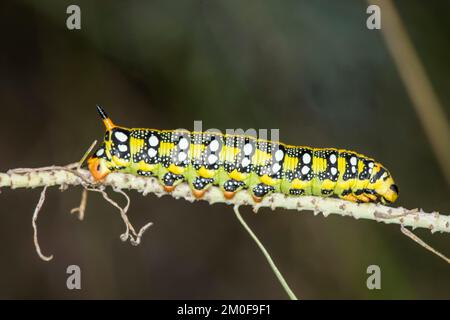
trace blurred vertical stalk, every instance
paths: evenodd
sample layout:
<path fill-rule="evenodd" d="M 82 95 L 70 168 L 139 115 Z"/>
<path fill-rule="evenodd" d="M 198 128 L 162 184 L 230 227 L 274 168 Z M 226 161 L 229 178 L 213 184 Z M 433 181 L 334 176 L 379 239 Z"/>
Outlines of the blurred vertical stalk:
<path fill-rule="evenodd" d="M 276 265 L 268 252 L 264 246 L 250 228 L 242 217 L 239 211 L 239 205 L 235 205 L 233 209 L 237 218 L 246 231 L 247 231 L 252 238 L 260 249 L 269 264 L 269 265 L 280 283 L 287 294 L 291 300 L 298 300 L 298 299 L 284 278 Z"/>
<path fill-rule="evenodd" d="M 423 66 L 416 52 L 394 4 L 392 0 L 368 0 L 369 4 L 373 4 L 378 5 L 381 9 L 381 30 L 388 49 L 394 61 L 420 121 L 431 144 L 433 150 L 440 166 L 444 174 L 448 185 L 450 186 L 450 131 L 445 112 L 434 90 Z"/>

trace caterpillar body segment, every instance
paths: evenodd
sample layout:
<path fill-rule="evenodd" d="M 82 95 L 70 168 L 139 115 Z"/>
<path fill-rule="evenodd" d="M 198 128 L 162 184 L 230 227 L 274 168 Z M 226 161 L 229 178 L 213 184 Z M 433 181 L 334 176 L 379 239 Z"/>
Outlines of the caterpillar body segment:
<path fill-rule="evenodd" d="M 114 125 L 104 111 L 98 106 L 99 112 L 107 129 L 103 143 L 88 161 L 90 171 L 96 180 L 102 180 L 108 173 L 117 171 L 143 176 L 156 176 L 167 191 L 172 191 L 178 183 L 187 182 L 196 197 L 201 197 L 208 188 L 213 185 L 220 187 L 226 198 L 231 199 L 236 192 L 242 189 L 248 189 L 256 201 L 260 201 L 265 195 L 275 192 L 293 196 L 312 195 L 325 197 L 334 196 L 354 202 L 373 202 L 392 203 L 398 198 L 398 189 L 387 169 L 372 159 L 351 151 L 332 148 L 316 148 L 292 146 L 255 138 L 251 136 L 222 134 L 213 132 L 191 132 L 184 130 L 164 130 L 137 128 L 131 129 Z"/>

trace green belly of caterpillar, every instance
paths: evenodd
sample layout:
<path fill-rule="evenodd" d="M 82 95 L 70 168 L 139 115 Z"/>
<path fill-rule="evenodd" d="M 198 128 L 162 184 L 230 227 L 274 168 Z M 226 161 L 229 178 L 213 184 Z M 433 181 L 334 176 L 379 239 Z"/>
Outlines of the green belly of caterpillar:
<path fill-rule="evenodd" d="M 274 192 L 292 196 L 311 195 L 325 197 L 333 195 L 350 201 L 367 202 L 394 202 L 397 196 L 396 187 L 390 174 L 382 165 L 369 158 L 348 150 L 329 148 L 318 149 L 307 147 L 298 147 L 257 139 L 247 136 L 236 136 L 208 133 L 181 131 L 164 131 L 149 129 L 130 129 L 115 127 L 108 131 L 103 146 L 99 149 L 104 150 L 100 156 L 93 155 L 104 160 L 110 172 L 117 171 L 143 176 L 156 176 L 168 190 L 172 190 L 177 184 L 187 181 L 195 192 L 203 192 L 212 185 L 218 186 L 229 196 L 242 189 L 248 189 L 258 199 Z"/>

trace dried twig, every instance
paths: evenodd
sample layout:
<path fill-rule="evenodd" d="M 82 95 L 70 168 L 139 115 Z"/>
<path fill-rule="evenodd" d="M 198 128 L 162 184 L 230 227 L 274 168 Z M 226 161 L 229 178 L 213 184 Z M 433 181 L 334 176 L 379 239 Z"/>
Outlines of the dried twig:
<path fill-rule="evenodd" d="M 45 260 L 51 258 L 43 256 L 38 246 L 35 220 L 45 198 L 45 191 L 47 187 L 59 185 L 62 189 L 70 185 L 82 185 L 85 190 L 101 193 L 105 200 L 109 202 L 120 211 L 121 217 L 126 227 L 126 231 L 121 236 L 122 241 L 129 241 L 134 245 L 138 245 L 143 234 L 153 223 L 147 223 L 137 233 L 128 218 L 127 213 L 131 201 L 123 189 L 135 190 L 145 195 L 152 193 L 159 197 L 169 194 L 177 199 L 182 198 L 191 202 L 196 200 L 191 191 L 190 187 L 185 183 L 178 185 L 176 189 L 170 193 L 166 193 L 155 177 L 142 177 L 121 173 L 110 173 L 102 183 L 93 181 L 88 171 L 79 168 L 79 162 L 65 166 L 51 166 L 40 168 L 24 168 L 11 170 L 6 173 L 0 173 L 0 187 L 19 188 L 28 188 L 45 187 L 33 217 L 33 226 L 35 230 L 35 243 L 39 256 Z M 369 219 L 388 224 L 398 224 L 402 226 L 402 231 L 412 239 L 448 262 L 447 258 L 416 237 L 405 231 L 404 227 L 421 228 L 426 228 L 433 232 L 445 232 L 450 233 L 450 216 L 441 214 L 437 212 L 427 213 L 420 209 L 395 208 L 373 203 L 366 204 L 354 203 L 334 198 L 328 198 L 309 196 L 294 197 L 281 194 L 274 194 L 267 196 L 259 203 L 254 202 L 252 196 L 245 190 L 240 191 L 231 199 L 224 198 L 223 193 L 218 187 L 210 187 L 201 199 L 211 204 L 218 203 L 224 203 L 232 205 L 236 208 L 243 205 L 252 205 L 255 213 L 262 207 L 292 209 L 301 211 L 310 209 L 316 215 L 321 212 L 325 217 L 331 214 L 352 217 L 356 219 Z M 123 208 L 110 198 L 105 191 L 106 186 L 112 187 L 114 191 L 123 195 L 127 201 Z M 86 196 L 84 192 L 79 207 L 71 211 L 79 213 L 79 219 L 83 218 L 86 205 Z"/>
<path fill-rule="evenodd" d="M 120 239 L 125 242 L 125 241 L 130 240 L 131 244 L 136 245 L 140 244 L 142 235 L 153 223 L 151 222 L 145 224 L 137 233 L 133 226 L 130 222 L 127 214 L 130 204 L 130 199 L 128 195 L 120 189 L 114 188 L 114 191 L 119 193 L 123 195 L 126 199 L 126 205 L 122 208 L 116 201 L 112 200 L 104 190 L 104 187 L 96 188 L 86 187 L 86 190 L 101 193 L 104 199 L 119 210 L 122 219 L 124 223 L 126 228 L 125 233 L 121 234 Z"/>
<path fill-rule="evenodd" d="M 35 208 L 35 210 L 32 219 L 32 225 L 34 232 L 34 238 L 33 236 L 35 248 L 38 255 L 41 259 L 45 261 L 49 261 L 53 259 L 53 255 L 47 256 L 44 255 L 41 251 L 40 246 L 38 241 L 37 228 L 36 222 L 39 213 L 45 200 L 46 191 L 48 186 L 44 186 L 43 190 L 42 191 L 38 202 Z"/>
<path fill-rule="evenodd" d="M 256 213 L 261 207 L 282 208 L 292 210 L 310 210 L 317 214 L 321 211 L 325 217 L 331 214 L 352 217 L 356 219 L 368 219 L 389 224 L 397 224 L 414 228 L 426 228 L 433 232 L 445 232 L 450 233 L 450 216 L 435 212 L 427 213 L 419 209 L 411 210 L 399 207 L 395 208 L 377 204 L 361 204 L 345 201 L 340 199 L 309 196 L 293 197 L 280 194 L 273 194 L 266 197 L 259 203 L 255 203 L 251 195 L 245 190 L 238 192 L 232 200 L 224 198 L 222 191 L 216 187 L 211 187 L 201 199 L 210 203 L 224 203 L 232 205 L 251 205 Z M 87 188 L 97 190 L 108 186 L 113 187 L 116 191 L 128 189 L 137 191 L 145 195 L 152 193 L 158 196 L 170 195 L 177 199 L 182 198 L 191 202 L 196 200 L 187 184 L 183 183 L 177 186 L 173 192 L 166 193 L 155 177 L 140 177 L 122 173 L 110 173 L 102 183 L 94 183 L 88 171 L 81 169 L 75 170 L 77 163 L 69 167 L 52 166 L 43 168 L 14 170 L 6 173 L 0 173 L 0 187 L 19 188 L 29 188 L 57 186 L 82 185 Z M 119 209 L 123 218 L 123 209 Z M 128 224 L 125 218 L 124 223 Z"/>
<path fill-rule="evenodd" d="M 81 199 L 80 205 L 78 207 L 74 208 L 71 210 L 71 214 L 73 214 L 78 213 L 78 217 L 81 222 L 84 218 L 85 210 L 86 210 L 87 202 L 88 191 L 87 189 L 83 189 Z"/>
<path fill-rule="evenodd" d="M 407 236 L 414 241 L 420 245 L 434 254 L 441 258 L 445 261 L 450 264 L 450 259 L 448 258 L 444 255 L 430 246 L 412 232 L 403 226 L 401 226 L 401 230 L 403 234 Z"/>
<path fill-rule="evenodd" d="M 281 285 L 288 295 L 291 300 L 299 300 L 291 289 L 279 270 L 268 252 L 258 238 L 253 232 L 242 217 L 239 211 L 239 205 L 234 205 L 234 211 L 236 216 L 239 221 L 244 228 L 249 234 L 255 242 L 262 252 L 272 270 L 276 276 Z"/>

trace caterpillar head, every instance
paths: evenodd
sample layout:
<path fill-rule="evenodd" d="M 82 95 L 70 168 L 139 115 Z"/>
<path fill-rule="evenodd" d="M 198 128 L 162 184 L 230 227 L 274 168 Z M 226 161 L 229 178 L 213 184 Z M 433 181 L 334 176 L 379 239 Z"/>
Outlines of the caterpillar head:
<path fill-rule="evenodd" d="M 370 180 L 369 188 L 375 191 L 378 196 L 383 204 L 388 204 L 392 203 L 396 201 L 399 195 L 399 190 L 392 177 L 388 170 L 379 164 L 376 164 L 374 169 L 375 169 L 373 174 Z"/>
<path fill-rule="evenodd" d="M 88 160 L 88 167 L 95 180 L 102 180 L 110 173 L 122 169 L 127 166 L 131 155 L 129 146 L 130 132 L 128 129 L 119 127 L 115 125 L 100 106 L 96 106 L 104 124 L 106 129 L 105 137 L 103 142 L 93 155 Z"/>
<path fill-rule="evenodd" d="M 88 168 L 95 180 L 101 180 L 105 178 L 112 170 L 110 168 L 111 158 L 109 160 L 105 150 L 106 150 L 104 142 L 88 160 Z"/>

